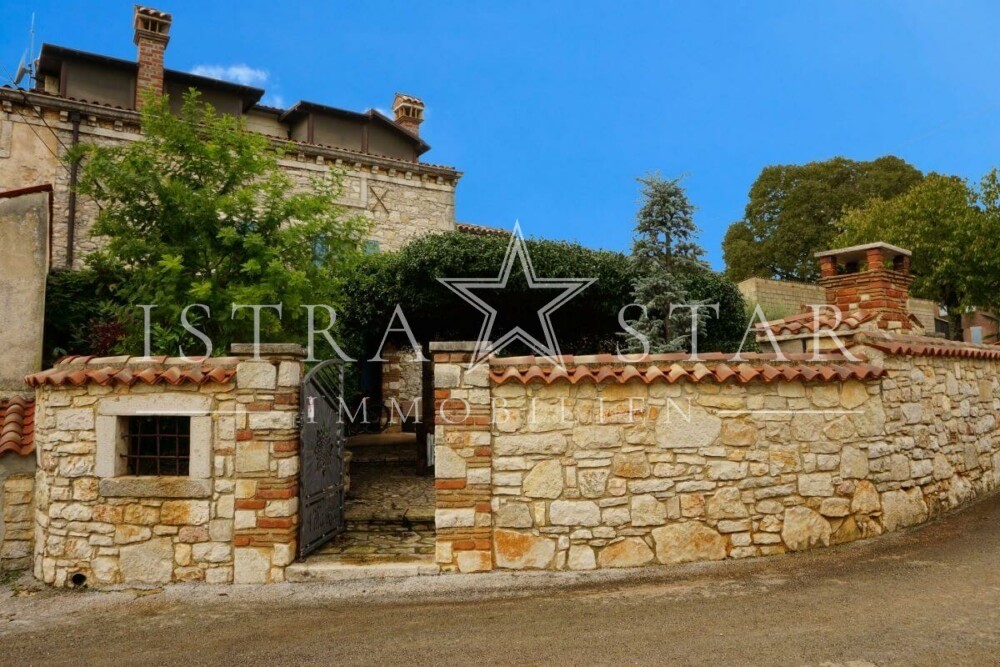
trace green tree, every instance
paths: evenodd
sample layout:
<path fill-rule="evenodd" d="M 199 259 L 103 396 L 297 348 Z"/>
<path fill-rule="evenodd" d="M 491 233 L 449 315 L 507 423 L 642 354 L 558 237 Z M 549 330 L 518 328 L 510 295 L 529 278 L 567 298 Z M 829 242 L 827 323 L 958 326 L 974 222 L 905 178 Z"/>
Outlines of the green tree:
<path fill-rule="evenodd" d="M 644 312 L 631 325 L 648 339 L 650 353 L 682 350 L 689 344 L 690 334 L 691 310 L 684 308 L 671 313 L 671 305 L 693 304 L 682 277 L 697 267 L 704 267 L 700 260 L 705 251 L 694 241 L 698 231 L 693 219 L 694 209 L 678 179 L 669 180 L 661 178 L 658 174 L 650 174 L 637 180 L 641 185 L 641 205 L 637 215 L 632 255 L 637 277 L 633 289 L 634 301 L 644 307 Z M 630 343 L 636 351 L 641 350 L 642 342 L 633 336 Z"/>
<path fill-rule="evenodd" d="M 192 90 L 186 95 L 178 114 L 171 114 L 167 98 L 148 97 L 142 117 L 143 139 L 123 145 L 103 146 L 82 143 L 69 157 L 84 161 L 78 191 L 94 199 L 100 209 L 92 232 L 106 239 L 103 248 L 88 258 L 91 266 L 122 273 L 115 295 L 121 304 L 117 313 L 126 333 L 117 346 L 122 353 L 142 351 L 144 316 L 138 304 L 156 304 L 151 313 L 154 351 L 176 355 L 179 344 L 187 354 L 203 354 L 204 346 L 180 326 L 182 310 L 189 304 L 205 304 L 188 312 L 188 321 L 209 336 L 220 352 L 232 342 L 253 341 L 253 311 L 242 308 L 233 315 L 233 304 L 283 304 L 282 316 L 269 309 L 262 310 L 261 327 L 263 340 L 301 340 L 307 312 L 301 305 L 319 303 L 337 305 L 341 295 L 343 269 L 358 257 L 366 225 L 361 219 L 346 217 L 335 202 L 340 190 L 340 178 L 333 173 L 313 181 L 309 190 L 293 194 L 290 179 L 278 164 L 280 154 L 267 137 L 246 130 L 241 118 L 218 114 Z"/>
<path fill-rule="evenodd" d="M 732 224 L 722 242 L 727 276 L 737 282 L 750 277 L 775 278 L 789 280 L 812 281 L 818 278 L 818 266 L 813 256 L 815 252 L 831 248 L 839 231 L 838 222 L 845 210 L 860 207 L 873 198 L 889 199 L 905 192 L 922 180 L 921 172 L 898 157 L 887 156 L 871 161 L 856 161 L 840 157 L 801 165 L 777 165 L 764 168 L 752 186 L 743 219 Z"/>
<path fill-rule="evenodd" d="M 932 173 L 907 192 L 891 199 L 873 199 L 864 206 L 848 211 L 839 223 L 843 230 L 835 242 L 843 246 L 882 241 L 903 247 L 913 252 L 911 267 L 915 282 L 910 292 L 915 296 L 933 300 L 946 306 L 951 316 L 952 336 L 961 332 L 961 312 L 966 307 L 993 307 L 997 306 L 996 287 L 998 283 L 997 255 L 1000 236 L 1000 216 L 996 215 L 995 172 L 990 172 L 977 190 L 960 178 Z"/>

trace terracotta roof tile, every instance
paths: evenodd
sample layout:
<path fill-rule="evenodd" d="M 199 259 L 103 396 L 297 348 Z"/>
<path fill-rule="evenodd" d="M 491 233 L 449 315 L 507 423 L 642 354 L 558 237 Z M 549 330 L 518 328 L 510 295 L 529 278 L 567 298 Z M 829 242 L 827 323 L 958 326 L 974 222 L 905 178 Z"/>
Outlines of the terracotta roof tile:
<path fill-rule="evenodd" d="M 969 343 L 938 338 L 878 331 L 864 332 L 856 342 L 887 353 L 897 355 L 948 357 L 992 360 L 1000 360 L 1000 347 L 994 345 Z"/>
<path fill-rule="evenodd" d="M 10 452 L 23 456 L 30 455 L 34 450 L 34 427 L 35 401 L 33 397 L 27 396 L 22 396 L 0 401 L 0 455 Z"/>
<path fill-rule="evenodd" d="M 766 382 L 857 379 L 862 380 L 876 379 L 884 374 L 884 369 L 868 364 L 865 360 L 851 361 L 840 355 L 826 355 L 816 361 L 810 354 L 788 354 L 783 361 L 773 354 L 746 354 L 739 358 L 734 355 L 712 354 L 703 356 L 701 361 L 691 362 L 685 354 L 671 355 L 651 355 L 641 363 L 620 362 L 610 355 L 561 357 L 562 368 L 537 357 L 492 358 L 490 362 L 491 379 L 498 384 L 517 382 L 524 384 L 536 381 L 548 384 L 562 380 L 577 384 L 585 381 L 597 383 L 613 382 L 621 384 L 635 380 L 648 384 L 656 382 L 676 383 L 681 381 L 722 383 L 730 381 L 744 384 L 756 381 Z"/>
<path fill-rule="evenodd" d="M 59 386 L 69 384 L 80 386 L 93 383 L 101 385 L 122 384 L 130 386 L 138 383 L 179 385 L 188 383 L 200 385 L 207 383 L 225 383 L 231 381 L 236 372 L 236 367 L 240 360 L 234 357 L 216 357 L 212 358 L 198 357 L 189 359 L 161 357 L 131 357 L 127 356 L 111 357 L 70 356 L 62 359 L 52 368 L 26 377 L 24 382 L 33 387 L 48 385 Z"/>
<path fill-rule="evenodd" d="M 833 307 L 826 307 L 819 310 L 818 318 L 812 311 L 795 315 L 778 320 L 771 321 L 757 325 L 757 329 L 762 333 L 765 328 L 770 329 L 773 334 L 778 335 L 812 334 L 818 331 L 851 331 L 859 329 L 863 325 L 877 318 L 878 313 L 874 311 L 864 311 L 860 310 L 842 314 L 839 325 L 836 318 L 837 310 Z"/>

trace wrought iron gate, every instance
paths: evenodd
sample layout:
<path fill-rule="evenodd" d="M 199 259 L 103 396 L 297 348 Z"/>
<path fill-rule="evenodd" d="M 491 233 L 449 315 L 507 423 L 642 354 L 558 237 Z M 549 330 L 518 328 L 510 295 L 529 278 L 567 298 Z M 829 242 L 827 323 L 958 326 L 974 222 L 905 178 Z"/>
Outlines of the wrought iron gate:
<path fill-rule="evenodd" d="M 301 387 L 300 472 L 300 516 L 299 557 L 302 558 L 345 530 L 344 507 L 344 449 L 345 431 L 339 407 L 343 393 L 343 367 L 338 360 L 329 360 L 320 363 L 307 373 Z"/>

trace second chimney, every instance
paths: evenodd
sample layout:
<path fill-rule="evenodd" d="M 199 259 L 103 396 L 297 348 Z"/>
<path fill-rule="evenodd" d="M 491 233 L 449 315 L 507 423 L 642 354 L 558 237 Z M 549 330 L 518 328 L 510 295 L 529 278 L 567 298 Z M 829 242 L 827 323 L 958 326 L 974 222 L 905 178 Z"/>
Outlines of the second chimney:
<path fill-rule="evenodd" d="M 396 124 L 411 132 L 415 135 L 419 135 L 419 126 L 423 121 L 424 103 L 418 98 L 400 93 L 396 93 L 392 107 L 394 114 Z"/>
<path fill-rule="evenodd" d="M 135 109 L 141 111 L 147 91 L 152 90 L 157 97 L 163 95 L 164 77 L 164 54 L 169 38 L 169 32 L 172 21 L 172 15 L 152 8 L 134 5 L 134 41 L 138 48 L 138 70 L 135 94 Z"/>
<path fill-rule="evenodd" d="M 908 311 L 909 288 L 913 281 L 910 269 L 910 251 L 885 243 L 880 242 L 820 252 L 815 255 L 820 260 L 821 272 L 820 284 L 825 287 L 827 303 L 837 306 L 844 314 L 856 311 L 878 312 L 880 328 L 911 330 L 915 324 Z"/>

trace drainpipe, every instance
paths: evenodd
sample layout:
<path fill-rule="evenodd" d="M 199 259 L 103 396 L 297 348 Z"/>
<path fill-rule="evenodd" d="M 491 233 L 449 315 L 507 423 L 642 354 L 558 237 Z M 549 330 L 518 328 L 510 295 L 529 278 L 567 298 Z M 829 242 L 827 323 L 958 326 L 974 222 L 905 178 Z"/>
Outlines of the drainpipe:
<path fill-rule="evenodd" d="M 67 236 L 66 262 L 67 268 L 72 269 L 74 260 L 76 204 L 77 195 L 76 190 L 78 176 L 79 160 L 74 158 L 70 166 L 69 198 L 68 205 Z M 75 149 L 79 142 L 80 112 L 71 112 L 70 117 L 72 125 L 72 142 L 71 147 Z"/>

